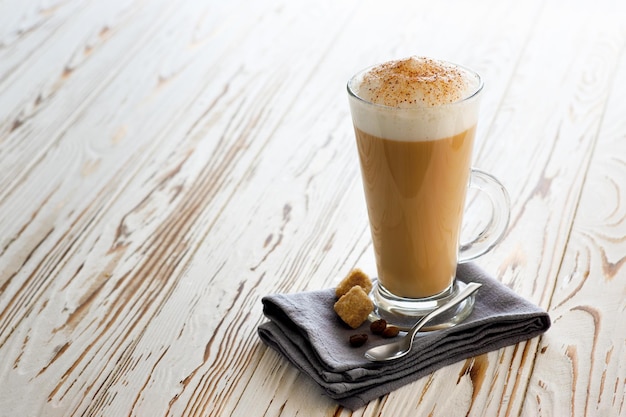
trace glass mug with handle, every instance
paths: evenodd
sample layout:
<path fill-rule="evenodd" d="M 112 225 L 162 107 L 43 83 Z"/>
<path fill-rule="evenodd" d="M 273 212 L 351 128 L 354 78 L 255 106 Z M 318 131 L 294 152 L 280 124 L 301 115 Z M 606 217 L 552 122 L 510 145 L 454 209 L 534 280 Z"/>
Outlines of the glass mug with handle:
<path fill-rule="evenodd" d="M 473 145 L 483 84 L 481 77 L 470 69 L 444 61 L 418 57 L 388 62 L 363 70 L 352 77 L 347 86 L 377 267 L 378 279 L 371 294 L 375 308 L 371 318 L 382 318 L 403 328 L 409 327 L 421 317 L 450 300 L 466 284 L 455 279 L 457 264 L 476 258 L 493 248 L 505 233 L 509 218 L 509 201 L 507 191 L 495 177 L 471 167 Z M 471 187 L 487 194 L 492 205 L 490 221 L 474 240 L 466 244 L 459 243 L 467 190 Z M 471 297 L 427 327 L 440 328 L 453 325 L 465 319 L 472 311 L 474 299 Z"/>

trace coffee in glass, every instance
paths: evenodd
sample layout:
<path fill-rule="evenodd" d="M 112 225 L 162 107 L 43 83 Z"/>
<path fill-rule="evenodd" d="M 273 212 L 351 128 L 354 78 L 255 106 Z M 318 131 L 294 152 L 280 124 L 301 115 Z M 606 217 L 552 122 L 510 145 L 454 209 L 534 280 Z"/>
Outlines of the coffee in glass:
<path fill-rule="evenodd" d="M 502 185 L 492 176 L 471 168 L 473 146 L 483 83 L 478 74 L 464 67 L 443 61 L 416 57 L 385 63 L 363 70 L 348 81 L 348 91 L 377 266 L 378 279 L 371 295 L 376 307 L 372 318 L 382 317 L 404 328 L 454 296 L 464 284 L 455 280 L 457 263 L 472 259 L 491 249 L 503 235 L 508 223 L 508 197 Z M 492 218 L 487 228 L 470 244 L 460 246 L 460 235 L 466 196 L 469 185 L 485 191 L 493 204 Z M 452 325 L 464 319 L 471 312 L 473 301 L 472 297 L 437 322 L 436 327 Z"/>

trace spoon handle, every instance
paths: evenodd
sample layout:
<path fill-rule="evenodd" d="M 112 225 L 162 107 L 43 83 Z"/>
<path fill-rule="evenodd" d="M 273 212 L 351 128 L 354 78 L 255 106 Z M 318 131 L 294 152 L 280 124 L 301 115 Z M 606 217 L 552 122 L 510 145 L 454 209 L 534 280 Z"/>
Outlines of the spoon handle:
<path fill-rule="evenodd" d="M 420 319 L 407 333 L 407 337 L 409 337 L 412 345 L 415 334 L 426 324 L 431 320 L 436 317 L 454 307 L 468 297 L 482 286 L 482 284 L 474 282 L 470 282 L 457 294 L 447 303 L 440 307 L 432 311 Z"/>

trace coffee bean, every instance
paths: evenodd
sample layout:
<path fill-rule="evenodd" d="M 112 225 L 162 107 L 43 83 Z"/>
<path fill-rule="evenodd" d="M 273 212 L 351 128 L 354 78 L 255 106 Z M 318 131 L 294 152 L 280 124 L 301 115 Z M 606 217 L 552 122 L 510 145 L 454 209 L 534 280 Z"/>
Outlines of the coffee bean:
<path fill-rule="evenodd" d="M 399 333 L 400 329 L 396 326 L 390 325 L 383 330 L 382 335 L 383 337 L 388 338 L 396 337 Z"/>
<path fill-rule="evenodd" d="M 375 321 L 370 324 L 370 329 L 373 334 L 382 334 L 384 330 L 385 330 L 387 326 L 387 322 L 383 319 L 380 319 Z"/>
<path fill-rule="evenodd" d="M 358 347 L 362 346 L 366 343 L 368 339 L 368 335 L 366 334 L 357 334 L 350 336 L 349 342 L 352 347 Z"/>

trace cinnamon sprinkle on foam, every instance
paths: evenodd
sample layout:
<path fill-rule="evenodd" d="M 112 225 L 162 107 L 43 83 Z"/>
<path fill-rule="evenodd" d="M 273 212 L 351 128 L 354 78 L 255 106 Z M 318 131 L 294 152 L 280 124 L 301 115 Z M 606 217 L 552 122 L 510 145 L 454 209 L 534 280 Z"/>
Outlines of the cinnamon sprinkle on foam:
<path fill-rule="evenodd" d="M 362 98 L 375 103 L 393 107 L 434 106 L 456 102 L 466 97 L 469 86 L 469 80 L 457 67 L 445 62 L 421 57 L 411 57 L 405 59 L 384 63 L 369 70 L 363 77 L 358 95 Z"/>

